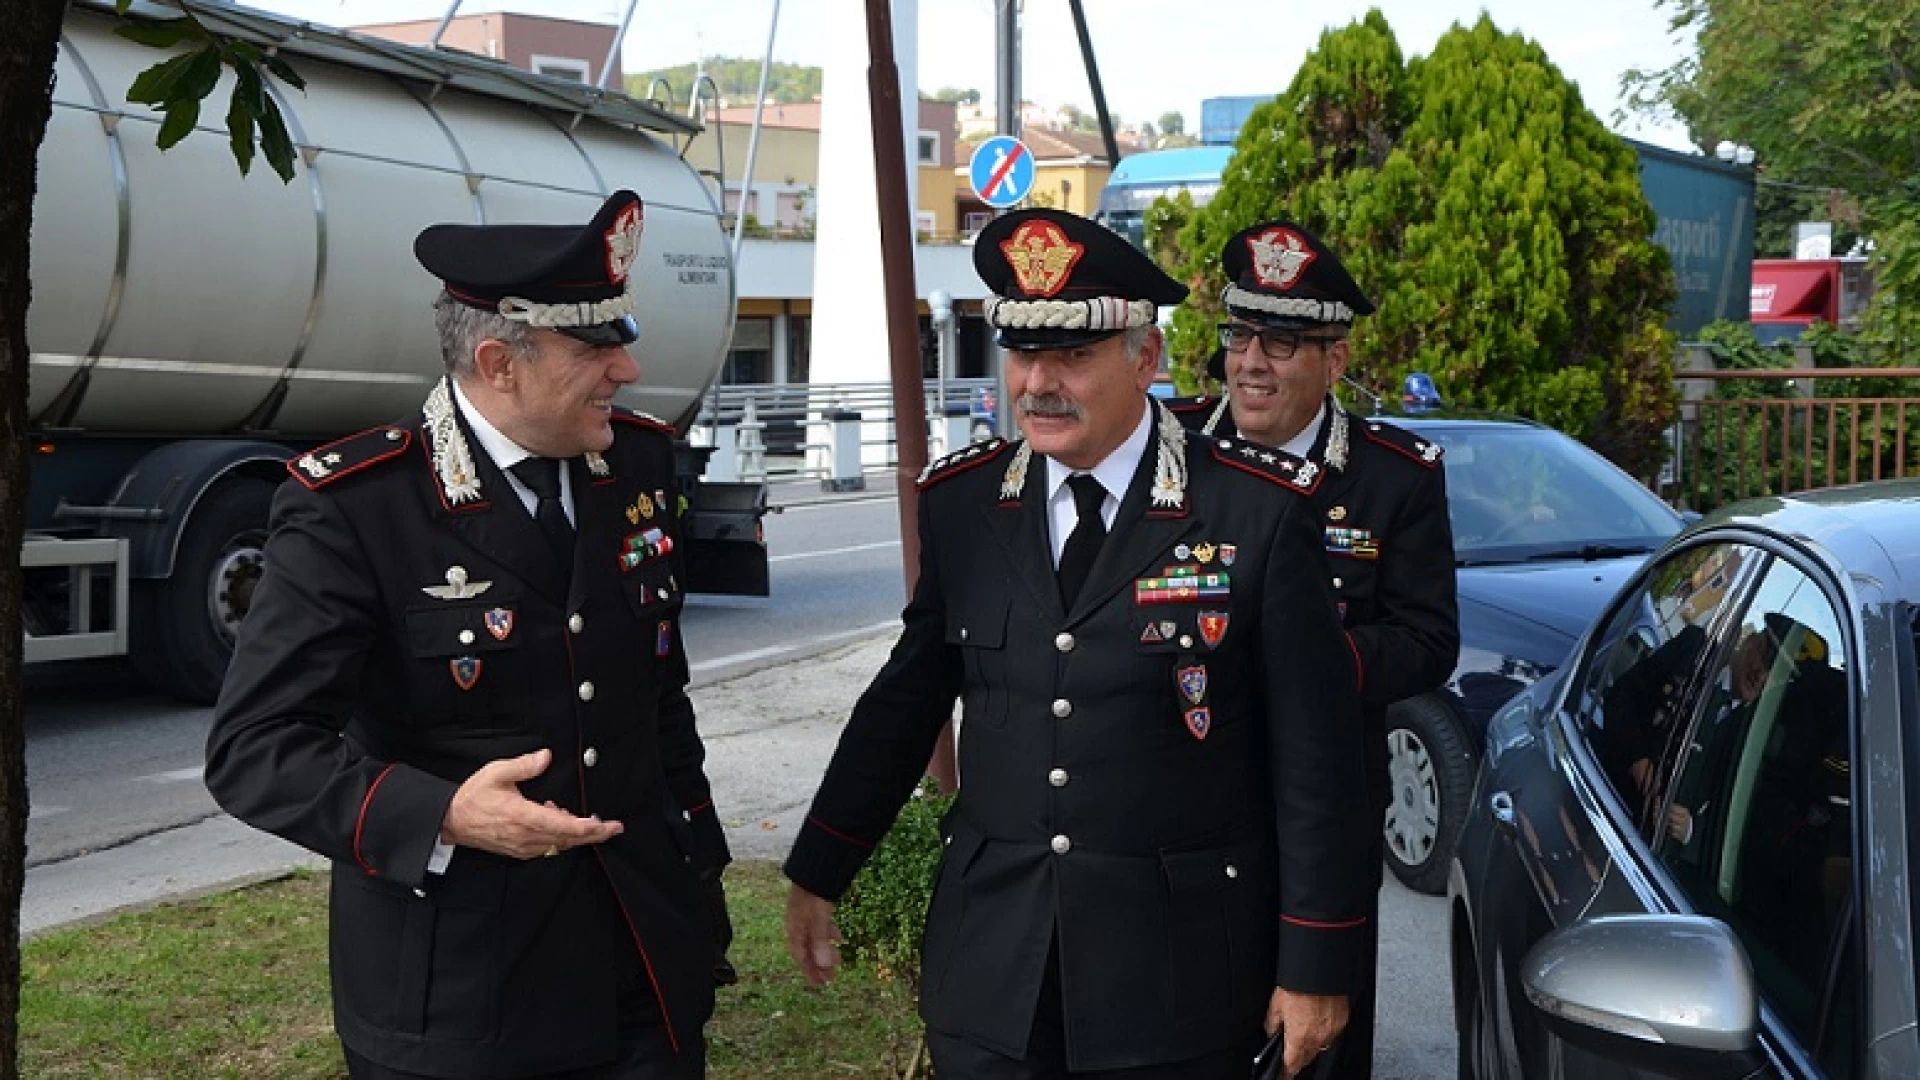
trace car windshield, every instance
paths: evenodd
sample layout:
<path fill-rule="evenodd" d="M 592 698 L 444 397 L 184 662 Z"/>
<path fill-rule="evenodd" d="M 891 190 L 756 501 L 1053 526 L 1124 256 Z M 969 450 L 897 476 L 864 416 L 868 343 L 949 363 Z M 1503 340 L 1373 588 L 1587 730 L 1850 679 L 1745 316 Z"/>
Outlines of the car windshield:
<path fill-rule="evenodd" d="M 1529 426 L 1485 423 L 1409 425 L 1444 447 L 1450 518 L 1457 558 L 1463 566 L 1543 560 L 1604 558 L 1650 552 L 1681 528 L 1681 519 L 1659 499 L 1589 448 L 1554 430 Z"/>

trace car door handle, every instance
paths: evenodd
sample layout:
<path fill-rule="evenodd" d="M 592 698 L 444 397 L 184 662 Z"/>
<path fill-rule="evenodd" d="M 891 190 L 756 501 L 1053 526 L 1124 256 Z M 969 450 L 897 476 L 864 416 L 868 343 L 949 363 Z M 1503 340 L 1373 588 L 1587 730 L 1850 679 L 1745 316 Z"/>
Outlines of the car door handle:
<path fill-rule="evenodd" d="M 1511 837 L 1517 833 L 1516 816 L 1512 796 L 1505 790 L 1491 792 L 1488 798 L 1489 811 L 1497 829 L 1504 834 Z"/>

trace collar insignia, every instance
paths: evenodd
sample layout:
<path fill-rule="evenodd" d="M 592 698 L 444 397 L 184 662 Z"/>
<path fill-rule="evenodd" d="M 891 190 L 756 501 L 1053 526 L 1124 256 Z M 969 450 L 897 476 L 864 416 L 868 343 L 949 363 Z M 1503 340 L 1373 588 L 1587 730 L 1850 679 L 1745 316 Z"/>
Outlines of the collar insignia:
<path fill-rule="evenodd" d="M 433 467 L 449 506 L 480 500 L 481 485 L 470 448 L 458 425 L 456 408 L 447 377 L 443 377 L 430 393 L 423 407 L 424 425 Z"/>
<path fill-rule="evenodd" d="M 1019 286 L 1028 297 L 1050 298 L 1058 294 L 1066 285 L 1073 267 L 1084 253 L 1084 246 L 1070 241 L 1058 225 L 1045 220 L 1034 220 L 1021 224 L 1011 237 L 1000 245 Z"/>

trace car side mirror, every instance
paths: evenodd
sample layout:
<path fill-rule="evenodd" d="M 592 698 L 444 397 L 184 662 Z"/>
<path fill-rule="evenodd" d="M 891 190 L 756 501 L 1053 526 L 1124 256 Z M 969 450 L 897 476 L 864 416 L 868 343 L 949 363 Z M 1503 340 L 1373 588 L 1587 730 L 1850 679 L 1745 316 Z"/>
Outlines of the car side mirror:
<path fill-rule="evenodd" d="M 1757 1042 L 1758 997 L 1750 962 L 1729 927 L 1708 917 L 1666 914 L 1602 917 L 1574 923 L 1550 932 L 1529 951 L 1521 967 L 1525 996 L 1554 1033 L 1571 1044 L 1618 1063 L 1660 1074 L 1710 1080 L 1738 1080 L 1751 1076 L 1767 1061 Z"/>

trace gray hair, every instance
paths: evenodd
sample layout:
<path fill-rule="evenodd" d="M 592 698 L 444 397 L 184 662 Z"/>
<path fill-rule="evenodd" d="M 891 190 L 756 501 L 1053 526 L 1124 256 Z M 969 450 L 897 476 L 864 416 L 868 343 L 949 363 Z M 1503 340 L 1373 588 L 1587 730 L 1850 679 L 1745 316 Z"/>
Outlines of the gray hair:
<path fill-rule="evenodd" d="M 1152 332 L 1157 328 L 1152 325 L 1131 327 L 1125 330 L 1123 336 L 1123 346 L 1125 354 L 1129 360 L 1138 360 L 1146 347 Z"/>
<path fill-rule="evenodd" d="M 538 353 L 530 328 L 524 323 L 460 302 L 443 289 L 434 302 L 434 319 L 444 365 L 448 374 L 458 377 L 472 373 L 474 352 L 482 341 L 491 339 L 505 344 L 517 359 L 531 359 Z"/>

